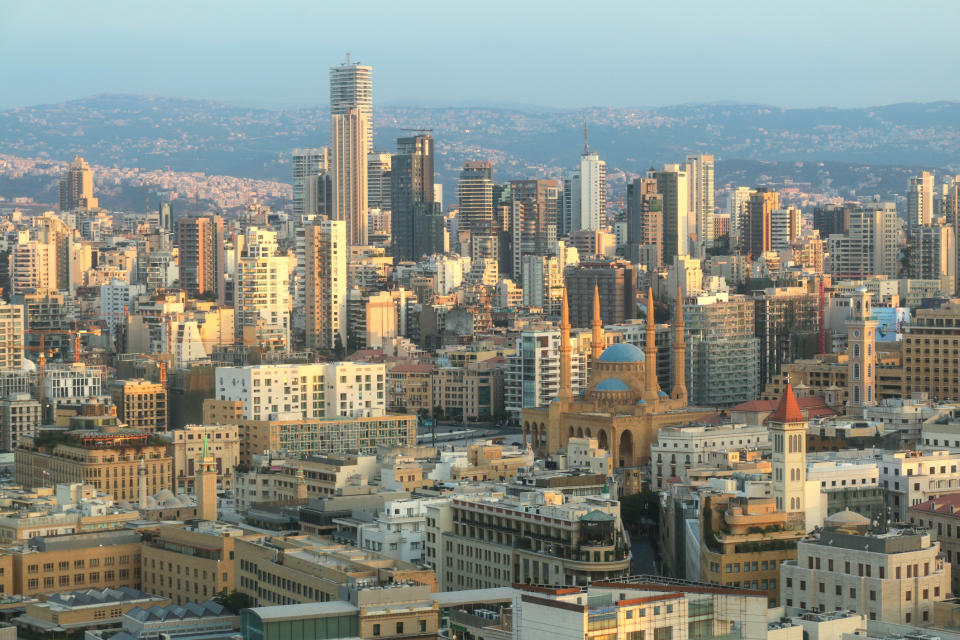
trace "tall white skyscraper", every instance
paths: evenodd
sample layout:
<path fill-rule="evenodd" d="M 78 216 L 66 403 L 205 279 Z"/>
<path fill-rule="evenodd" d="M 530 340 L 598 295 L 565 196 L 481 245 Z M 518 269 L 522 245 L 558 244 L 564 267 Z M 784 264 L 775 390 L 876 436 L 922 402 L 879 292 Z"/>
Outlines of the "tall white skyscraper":
<path fill-rule="evenodd" d="M 327 148 L 303 148 L 292 150 L 292 209 L 294 217 L 298 218 L 303 215 L 316 213 L 316 203 L 309 204 L 311 192 L 316 194 L 316 187 L 310 185 L 310 180 L 316 180 L 320 173 L 328 169 Z"/>
<path fill-rule="evenodd" d="M 347 315 L 347 255 L 348 251 L 345 222 L 338 220 L 322 220 L 305 228 L 305 250 L 306 270 L 305 289 L 306 323 L 306 343 L 308 348 L 321 349 L 336 349 L 338 345 L 346 347 Z"/>
<path fill-rule="evenodd" d="M 366 145 L 363 151 L 364 157 L 373 150 L 372 137 L 372 124 L 373 120 L 372 105 L 372 67 L 350 62 L 349 57 L 345 63 L 330 68 L 330 110 L 331 116 L 348 114 L 351 108 L 357 108 L 369 124 L 370 128 L 367 133 Z"/>
<path fill-rule="evenodd" d="M 262 346 L 269 343 L 275 351 L 289 349 L 291 300 L 289 281 L 291 261 L 289 257 L 280 253 L 275 232 L 250 226 L 245 233 L 237 264 L 237 279 L 235 293 L 235 321 L 237 338 L 249 346 Z"/>
<path fill-rule="evenodd" d="M 369 124 L 365 115 L 357 108 L 350 108 L 346 114 L 331 116 L 331 139 L 332 209 L 333 217 L 346 223 L 347 240 L 352 245 L 365 245 L 367 240 L 368 193 L 367 174 L 367 154 L 364 147 L 369 131 Z"/>
<path fill-rule="evenodd" d="M 688 177 L 689 197 L 688 228 L 696 232 L 696 242 L 701 247 L 711 247 L 713 243 L 714 189 L 714 159 L 712 155 L 689 155 L 686 160 Z"/>
<path fill-rule="evenodd" d="M 934 205 L 933 201 L 934 185 L 934 175 L 924 170 L 919 176 L 910 177 L 907 193 L 907 218 L 909 226 L 924 225 L 932 224 Z"/>
<path fill-rule="evenodd" d="M 741 239 L 743 235 L 743 228 L 747 224 L 748 206 L 751 196 L 755 191 L 748 187 L 735 187 L 728 192 L 727 211 L 730 216 L 730 227 L 731 249 L 742 245 Z"/>
<path fill-rule="evenodd" d="M 601 229 L 605 223 L 606 199 L 606 175 L 605 162 L 599 159 L 598 153 L 586 150 L 581 156 L 579 167 L 565 175 L 563 184 L 564 190 L 560 213 L 562 218 L 560 227 L 563 234 L 582 229 Z"/>

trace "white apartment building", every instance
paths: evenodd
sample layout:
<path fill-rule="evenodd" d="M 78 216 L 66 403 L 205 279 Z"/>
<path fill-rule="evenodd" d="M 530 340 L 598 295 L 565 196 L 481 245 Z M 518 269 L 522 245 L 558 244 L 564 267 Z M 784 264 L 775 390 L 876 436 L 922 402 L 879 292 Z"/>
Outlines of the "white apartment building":
<path fill-rule="evenodd" d="M 0 369 L 7 370 L 19 370 L 23 368 L 24 346 L 24 332 L 25 326 L 24 307 L 20 305 L 11 305 L 2 301 L 0 305 Z"/>
<path fill-rule="evenodd" d="M 306 341 L 308 348 L 334 349 L 338 344 L 346 346 L 347 330 L 347 256 L 348 248 L 345 222 L 341 220 L 322 220 L 305 228 L 305 319 Z"/>
<path fill-rule="evenodd" d="M 425 561 L 427 509 L 429 505 L 446 502 L 447 498 L 418 498 L 392 501 L 387 501 L 381 511 L 377 512 L 373 522 L 361 524 L 357 529 L 356 545 L 363 549 L 376 552 L 403 562 L 421 564 Z"/>
<path fill-rule="evenodd" d="M 920 392 L 914 394 L 909 398 L 885 398 L 879 405 L 864 407 L 864 420 L 882 422 L 886 431 L 900 431 L 903 439 L 909 442 L 920 443 L 924 424 L 939 416 L 947 414 L 952 409 L 956 409 L 956 405 L 939 405 L 933 402 L 928 398 L 926 393 Z"/>
<path fill-rule="evenodd" d="M 290 285 L 291 257 L 280 254 L 275 232 L 250 226 L 243 239 L 243 247 L 237 261 L 237 273 L 235 289 L 235 315 L 236 337 L 251 346 L 258 346 L 264 329 L 268 329 L 267 333 L 281 336 L 282 347 L 287 348 L 290 340 L 290 318 L 291 306 Z"/>
<path fill-rule="evenodd" d="M 508 363 L 504 386 L 504 401 L 506 410 L 518 421 L 522 408 L 546 406 L 559 392 L 560 368 L 560 331 L 555 329 L 538 331 L 524 331 L 517 340 L 515 353 L 508 356 Z M 586 387 L 587 361 L 585 349 L 580 349 L 574 342 L 571 352 L 571 385 L 575 396 Z"/>
<path fill-rule="evenodd" d="M 216 398 L 222 400 L 243 402 L 243 420 L 288 420 L 295 419 L 380 416 L 385 414 L 385 365 L 349 362 L 265 365 L 238 367 L 217 367 L 215 377 Z"/>
<path fill-rule="evenodd" d="M 921 443 L 924 449 L 947 449 L 952 453 L 960 453 L 960 416 L 957 415 L 960 411 L 954 410 L 939 419 L 935 418 L 925 423 L 922 428 Z"/>
<path fill-rule="evenodd" d="M 906 521 L 908 508 L 944 494 L 960 491 L 960 474 L 957 469 L 960 462 L 960 453 L 952 453 L 947 450 L 924 451 L 901 451 L 880 454 L 878 462 L 880 469 L 880 482 L 887 489 L 892 518 L 901 521 Z"/>
<path fill-rule="evenodd" d="M 819 460 L 812 458 L 817 454 L 808 454 L 806 475 L 808 481 L 817 481 L 822 491 L 827 491 L 845 488 L 868 487 L 876 487 L 879 483 L 879 467 L 876 461 L 870 460 Z"/>
<path fill-rule="evenodd" d="M 44 378 L 44 388 L 45 396 L 53 405 L 91 399 L 105 396 L 102 385 L 104 372 L 100 368 L 87 366 L 82 363 L 74 363 L 66 365 L 55 365 L 47 366 Z"/>
<path fill-rule="evenodd" d="M 868 620 L 904 624 L 921 624 L 933 622 L 933 604 L 949 596 L 951 582 L 950 565 L 944 561 L 938 542 L 932 541 L 929 532 L 911 527 L 879 533 L 865 533 L 870 521 L 852 512 L 842 512 L 827 518 L 824 529 L 798 542 L 797 559 L 784 562 L 780 567 L 781 603 L 789 614 L 808 609 L 823 611 L 852 610 L 866 614 Z"/>
<path fill-rule="evenodd" d="M 668 426 L 659 430 L 657 441 L 651 445 L 652 488 L 656 490 L 664 490 L 668 479 L 676 476 L 685 477 L 691 468 L 700 467 L 709 464 L 708 457 L 710 453 L 748 448 L 770 447 L 769 433 L 766 427 L 742 424 L 728 424 L 715 426 Z"/>
<path fill-rule="evenodd" d="M 114 279 L 108 284 L 100 285 L 100 318 L 105 321 L 111 334 L 115 334 L 118 326 L 126 324 L 126 315 L 133 310 L 135 300 L 140 296 L 146 293 L 146 287 L 141 284 L 131 284 L 122 280 Z"/>
<path fill-rule="evenodd" d="M 11 291 L 14 295 L 24 293 L 31 289 L 41 292 L 57 288 L 57 261 L 56 244 L 52 242 L 24 241 L 13 246 L 10 252 L 10 281 Z"/>

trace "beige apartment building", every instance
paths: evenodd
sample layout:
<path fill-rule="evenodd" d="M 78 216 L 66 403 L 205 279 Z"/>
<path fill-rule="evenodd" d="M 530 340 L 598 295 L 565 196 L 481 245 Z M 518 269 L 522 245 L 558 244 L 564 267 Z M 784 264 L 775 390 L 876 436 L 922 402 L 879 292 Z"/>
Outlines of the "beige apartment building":
<path fill-rule="evenodd" d="M 960 593 L 960 492 L 943 495 L 907 508 L 907 521 L 927 529 L 930 533 L 931 539 L 939 542 L 941 553 L 945 555 L 946 561 L 951 569 L 951 589 L 953 593 Z"/>
<path fill-rule="evenodd" d="M 168 454 L 172 460 L 175 493 L 192 493 L 195 480 L 195 471 L 202 452 L 204 436 L 208 437 L 209 453 L 215 460 L 218 472 L 217 483 L 221 490 L 233 490 L 235 483 L 235 469 L 240 460 L 238 426 L 229 424 L 215 425 L 187 425 L 183 428 L 170 431 L 163 435 L 170 441 L 167 446 Z"/>
<path fill-rule="evenodd" d="M 166 444 L 157 440 L 155 435 L 146 432 L 110 428 L 103 430 L 76 430 L 45 438 L 24 438 L 24 445 L 15 451 L 15 471 L 18 482 L 29 487 L 40 487 L 52 484 L 80 482 L 91 485 L 117 501 L 137 501 L 139 496 L 139 467 L 144 464 L 148 495 L 153 495 L 164 489 L 171 489 L 172 460 L 166 450 Z"/>
<path fill-rule="evenodd" d="M 0 306 L 0 369 L 11 370 L 19 370 L 23 368 L 24 341 L 24 307 L 19 305 L 11 305 L 4 302 Z"/>
<path fill-rule="evenodd" d="M 911 323 L 906 327 L 903 342 L 904 395 L 908 396 L 915 392 L 927 392 L 930 397 L 946 402 L 960 402 L 960 301 L 953 300 L 936 309 L 917 309 Z"/>
<path fill-rule="evenodd" d="M 109 385 L 109 392 L 112 402 L 117 408 L 117 416 L 120 421 L 126 424 L 129 428 L 152 432 L 163 431 L 167 428 L 168 421 L 167 400 L 167 391 L 164 384 L 158 383 L 143 379 L 131 379 L 129 380 L 117 380 Z"/>
<path fill-rule="evenodd" d="M 390 411 L 418 414 L 422 411 L 433 413 L 433 376 L 435 368 L 432 364 L 398 364 L 387 371 L 387 406 Z"/>

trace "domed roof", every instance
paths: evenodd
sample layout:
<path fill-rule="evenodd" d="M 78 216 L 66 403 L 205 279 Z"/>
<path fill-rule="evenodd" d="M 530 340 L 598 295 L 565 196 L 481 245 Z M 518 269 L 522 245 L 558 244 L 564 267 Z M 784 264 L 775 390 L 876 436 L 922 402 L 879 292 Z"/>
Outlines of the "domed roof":
<path fill-rule="evenodd" d="M 605 349 L 599 358 L 599 362 L 618 363 L 643 362 L 645 358 L 643 351 L 634 345 L 629 343 L 614 343 Z"/>
<path fill-rule="evenodd" d="M 594 387 L 594 391 L 629 391 L 630 389 L 629 385 L 619 378 L 606 378 L 599 383 Z"/>
<path fill-rule="evenodd" d="M 824 520 L 824 526 L 840 527 L 859 526 L 867 526 L 871 525 L 870 519 L 856 512 L 848 510 L 843 510 L 829 516 Z"/>

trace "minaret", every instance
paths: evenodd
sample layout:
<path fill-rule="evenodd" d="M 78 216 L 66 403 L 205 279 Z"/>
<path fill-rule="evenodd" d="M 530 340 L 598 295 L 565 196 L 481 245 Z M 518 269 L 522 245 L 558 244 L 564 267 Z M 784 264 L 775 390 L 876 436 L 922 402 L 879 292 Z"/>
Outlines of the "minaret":
<path fill-rule="evenodd" d="M 592 334 L 592 362 L 596 363 L 599 359 L 603 351 L 603 334 L 598 286 L 595 284 L 593 307 Z"/>
<path fill-rule="evenodd" d="M 801 412 L 791 384 L 788 380 L 783 394 L 774 412 L 768 419 L 768 426 L 773 446 L 772 466 L 773 478 L 773 486 L 777 509 L 787 513 L 790 524 L 804 525 L 806 468 L 805 444 L 807 424 Z"/>
<path fill-rule="evenodd" d="M 566 288 L 564 285 L 562 296 L 560 330 L 560 388 L 558 396 L 561 401 L 568 402 L 572 400 L 572 385 L 570 331 L 568 298 Z"/>
<path fill-rule="evenodd" d="M 648 294 L 646 314 L 646 343 L 644 351 L 645 385 L 645 396 L 648 401 L 654 400 L 658 397 L 659 387 L 657 372 L 657 349 L 655 341 L 656 333 L 656 328 L 652 288 L 648 288 Z"/>
<path fill-rule="evenodd" d="M 674 325 L 673 350 L 674 352 L 674 382 L 671 397 L 674 399 L 682 400 L 685 404 L 688 396 L 685 384 L 685 326 L 683 316 L 683 300 L 681 288 L 678 285 L 677 292 L 677 304 Z"/>
<path fill-rule="evenodd" d="M 308 498 L 308 492 L 302 462 L 300 462 L 296 473 L 296 490 L 295 499 L 298 501 L 306 501 Z"/>
<path fill-rule="evenodd" d="M 196 505 L 196 515 L 198 519 L 208 521 L 216 521 L 218 517 L 217 490 L 217 468 L 215 459 L 209 452 L 207 436 L 205 434 L 203 444 L 201 458 L 196 471 L 195 485 Z"/>
<path fill-rule="evenodd" d="M 862 417 L 864 407 L 876 405 L 876 361 L 875 346 L 877 322 L 871 319 L 871 297 L 865 287 L 858 287 L 851 300 L 851 314 L 846 323 L 848 334 L 848 390 L 847 413 L 852 416 Z"/>
<path fill-rule="evenodd" d="M 147 469 L 144 458 L 141 458 L 138 465 L 138 507 L 142 512 L 146 507 L 146 499 L 148 495 L 147 482 Z"/>

